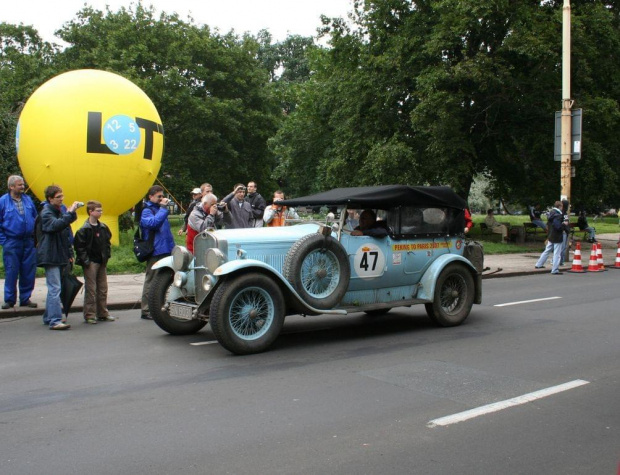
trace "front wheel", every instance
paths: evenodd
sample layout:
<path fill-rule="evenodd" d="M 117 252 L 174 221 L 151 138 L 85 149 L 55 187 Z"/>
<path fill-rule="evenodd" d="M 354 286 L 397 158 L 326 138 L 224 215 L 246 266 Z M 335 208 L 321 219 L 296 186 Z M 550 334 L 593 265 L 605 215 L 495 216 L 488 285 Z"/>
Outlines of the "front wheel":
<path fill-rule="evenodd" d="M 464 322 L 471 310 L 473 304 L 475 291 L 473 278 L 471 274 L 464 266 L 457 264 L 451 264 L 442 271 L 436 283 L 433 302 L 425 304 L 425 306 L 428 316 L 437 324 L 444 327 L 457 326 Z"/>
<path fill-rule="evenodd" d="M 210 306 L 210 323 L 215 336 L 223 347 L 236 354 L 250 354 L 265 351 L 273 342 L 279 334 L 283 325 L 285 314 L 285 306 L 283 294 L 279 286 L 268 276 L 258 273 L 250 273 L 237 277 L 233 276 L 220 285 L 216 291 Z"/>
<path fill-rule="evenodd" d="M 188 335 L 196 333 L 208 323 L 201 320 L 184 320 L 173 317 L 166 311 L 163 311 L 162 308 L 166 302 L 168 296 L 173 282 L 173 273 L 168 269 L 163 269 L 158 271 L 154 277 L 150 287 L 148 296 L 149 312 L 156 324 L 163 330 L 173 335 Z"/>

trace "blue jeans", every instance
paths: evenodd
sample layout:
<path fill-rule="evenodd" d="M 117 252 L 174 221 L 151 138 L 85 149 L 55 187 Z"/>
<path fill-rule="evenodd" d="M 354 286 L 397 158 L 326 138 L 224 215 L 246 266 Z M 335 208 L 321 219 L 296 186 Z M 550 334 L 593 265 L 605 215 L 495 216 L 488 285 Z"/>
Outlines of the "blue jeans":
<path fill-rule="evenodd" d="M 17 303 L 17 285 L 19 280 L 19 303 L 24 304 L 29 301 L 35 284 L 36 264 L 36 252 L 34 246 L 34 242 L 33 238 L 17 239 L 7 239 L 3 247 L 3 259 L 5 270 L 4 302 L 14 305 Z"/>
<path fill-rule="evenodd" d="M 545 248 L 536 264 L 535 263 L 536 267 L 542 267 L 546 262 L 550 253 L 553 252 L 552 264 L 552 268 L 551 273 L 557 273 L 559 269 L 562 249 L 562 242 L 558 243 L 553 243 L 548 241 L 548 242 Z"/>
<path fill-rule="evenodd" d="M 45 267 L 46 284 L 48 289 L 45 310 L 43 316 L 43 323 L 52 327 L 62 322 L 62 306 L 60 297 L 61 287 L 62 267 L 58 266 L 51 267 Z"/>

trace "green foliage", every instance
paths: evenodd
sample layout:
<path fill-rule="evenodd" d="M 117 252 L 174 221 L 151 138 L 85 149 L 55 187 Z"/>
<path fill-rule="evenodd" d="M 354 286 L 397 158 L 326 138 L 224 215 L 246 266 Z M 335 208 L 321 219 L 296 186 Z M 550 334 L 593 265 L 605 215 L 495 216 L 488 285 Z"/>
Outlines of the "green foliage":
<path fill-rule="evenodd" d="M 53 56 L 57 51 L 56 46 L 43 41 L 32 27 L 20 25 L 18 26 L 0 22 L 0 176 L 5 177 L 11 174 L 21 174 L 17 162 L 15 146 L 15 136 L 19 113 L 24 104 L 26 99 L 39 85 L 54 74 L 54 68 L 51 63 Z"/>
<path fill-rule="evenodd" d="M 275 176 L 284 176 L 297 195 L 343 185 L 395 183 L 452 185 L 464 198 L 469 195 L 474 175 L 487 174 L 491 194 L 512 202 L 551 202 L 559 196 L 559 164 L 553 161 L 554 111 L 561 107 L 561 2 L 493 0 L 485 2 L 474 0 L 385 0 L 381 2 L 357 1 L 352 28 L 340 19 L 324 19 L 324 31 L 332 48 L 311 57 L 314 73 L 301 90 L 297 107 L 269 143 L 280 160 Z M 576 1 L 573 8 L 574 106 L 584 108 L 584 154 L 573 183 L 573 202 L 610 201 L 618 199 L 617 169 L 620 162 L 620 145 L 615 130 L 620 126 L 618 101 L 620 66 L 614 59 L 620 52 L 617 10 L 602 2 Z M 308 183 L 307 176 L 315 176 L 315 183 Z"/>

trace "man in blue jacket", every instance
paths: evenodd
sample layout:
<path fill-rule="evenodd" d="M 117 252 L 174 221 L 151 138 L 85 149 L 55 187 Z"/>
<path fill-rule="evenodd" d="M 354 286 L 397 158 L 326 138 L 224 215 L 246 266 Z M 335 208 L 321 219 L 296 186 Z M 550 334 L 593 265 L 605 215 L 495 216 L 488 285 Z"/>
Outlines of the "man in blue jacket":
<path fill-rule="evenodd" d="M 141 231 L 143 240 L 148 240 L 149 236 L 154 232 L 154 252 L 146 262 L 146 271 L 141 301 L 141 319 L 152 320 L 149 312 L 148 303 L 149 290 L 155 273 L 151 267 L 160 259 L 169 255 L 175 245 L 168 218 L 169 211 L 167 207 L 169 200 L 163 196 L 163 188 L 158 185 L 154 185 L 148 191 L 147 195 L 148 199 L 144 202 L 140 222 Z"/>
<path fill-rule="evenodd" d="M 68 330 L 71 326 L 64 323 L 62 316 L 62 305 L 60 296 L 61 290 L 61 279 L 66 267 L 73 261 L 73 254 L 72 243 L 73 237 L 70 224 L 77 219 L 76 210 L 81 203 L 75 201 L 68 209 L 63 205 L 64 195 L 61 188 L 55 185 L 50 185 L 45 190 L 45 201 L 40 213 L 40 233 L 37 229 L 37 266 L 45 268 L 46 283 L 48 288 L 45 311 L 43 315 L 43 322 L 48 325 L 51 330 Z"/>
<path fill-rule="evenodd" d="M 23 177 L 13 175 L 8 178 L 8 186 L 9 192 L 0 197 L 0 244 L 3 248 L 3 259 L 5 271 L 4 302 L 2 309 L 13 308 L 17 301 L 17 284 L 19 280 L 19 299 L 21 307 L 37 308 L 37 304 L 30 301 L 35 282 L 36 266 L 36 255 L 34 245 L 34 229 L 37 212 L 35 205 L 29 196 L 23 193 L 25 188 Z"/>

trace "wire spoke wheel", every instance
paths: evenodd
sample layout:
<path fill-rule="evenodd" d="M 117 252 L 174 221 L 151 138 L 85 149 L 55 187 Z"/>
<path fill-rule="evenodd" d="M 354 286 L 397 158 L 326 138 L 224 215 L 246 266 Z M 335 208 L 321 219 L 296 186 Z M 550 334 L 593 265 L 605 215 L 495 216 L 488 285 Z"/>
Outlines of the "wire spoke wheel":
<path fill-rule="evenodd" d="M 433 302 L 424 304 L 428 315 L 437 324 L 444 327 L 449 327 L 459 325 L 465 321 L 469 314 L 473 305 L 475 290 L 475 286 L 472 274 L 464 265 L 458 264 L 449 264 L 441 273 L 438 278 L 436 283 Z"/>
<path fill-rule="evenodd" d="M 261 352 L 266 350 L 278 336 L 283 325 L 286 309 L 283 293 L 278 284 L 270 276 L 259 273 L 249 273 L 241 275 L 228 277 L 217 289 L 210 306 L 210 324 L 215 336 L 223 347 L 236 354 L 248 354 Z"/>
<path fill-rule="evenodd" d="M 274 317 L 274 305 L 270 295 L 263 289 L 254 287 L 241 290 L 233 299 L 230 307 L 229 316 L 230 324 L 233 331 L 240 338 L 251 340 L 259 338 L 264 335 L 273 321 Z"/>
<path fill-rule="evenodd" d="M 315 233 L 306 235 L 297 241 L 287 253 L 283 266 L 283 275 L 307 304 L 318 309 L 330 309 L 336 307 L 340 302 L 347 290 L 350 278 L 350 267 L 347 253 L 340 243 L 330 236 Z"/>
<path fill-rule="evenodd" d="M 464 298 L 467 294 L 467 286 L 465 280 L 461 275 L 453 274 L 446 279 L 440 291 L 440 304 L 445 313 L 449 315 L 455 315 L 463 307 L 465 300 Z"/>
<path fill-rule="evenodd" d="M 316 250 L 312 252 L 303 260 L 301 268 L 301 281 L 304 288 L 313 298 L 322 298 L 332 294 L 339 284 L 340 268 L 338 261 L 334 254 L 328 251 Z"/>

